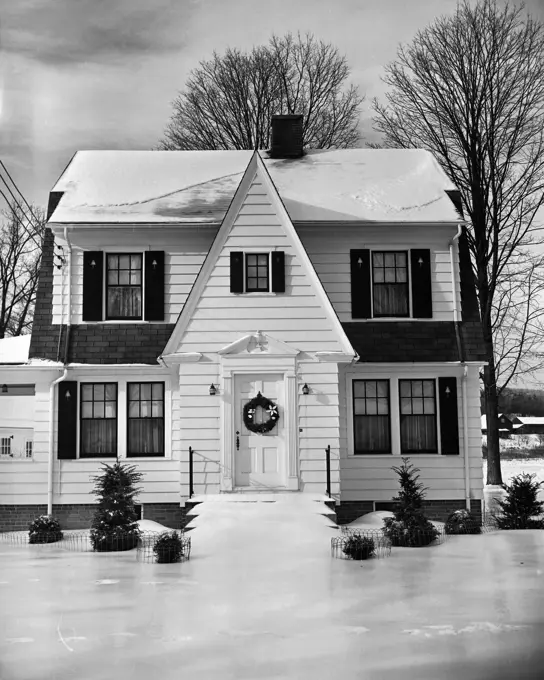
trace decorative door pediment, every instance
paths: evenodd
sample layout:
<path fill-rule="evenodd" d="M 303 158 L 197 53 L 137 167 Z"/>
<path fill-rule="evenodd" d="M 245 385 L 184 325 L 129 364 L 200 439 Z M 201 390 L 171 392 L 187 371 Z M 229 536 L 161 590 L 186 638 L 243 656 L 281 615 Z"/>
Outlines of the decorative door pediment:
<path fill-rule="evenodd" d="M 294 357 L 301 353 L 299 350 L 261 331 L 258 331 L 254 334 L 247 335 L 219 350 L 218 354 L 224 358 L 229 357 L 256 356 L 261 357 Z"/>

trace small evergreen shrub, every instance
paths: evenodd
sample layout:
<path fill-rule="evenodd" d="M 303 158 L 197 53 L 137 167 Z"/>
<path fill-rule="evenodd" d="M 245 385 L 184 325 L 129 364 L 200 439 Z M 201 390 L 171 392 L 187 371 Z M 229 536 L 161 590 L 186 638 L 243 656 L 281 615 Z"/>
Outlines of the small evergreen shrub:
<path fill-rule="evenodd" d="M 464 534 L 477 534 L 481 533 L 481 527 L 471 513 L 465 509 L 452 512 L 448 517 L 445 524 L 445 531 L 447 535 Z"/>
<path fill-rule="evenodd" d="M 160 535 L 154 545 L 153 550 L 157 563 L 172 563 L 181 561 L 184 551 L 182 540 L 180 536 L 177 532 L 174 531 L 170 532 L 165 532 Z"/>
<path fill-rule="evenodd" d="M 48 515 L 43 515 L 34 519 L 29 525 L 29 543 L 33 544 L 46 543 L 52 543 L 62 540 L 63 534 L 59 521 L 53 517 Z"/>
<path fill-rule="evenodd" d="M 423 504 L 426 489 L 419 481 L 419 469 L 414 467 L 407 458 L 402 457 L 403 464 L 398 467 L 393 466 L 392 470 L 398 475 L 400 488 L 399 493 L 393 499 L 395 506 L 393 511 L 394 517 L 384 518 L 384 534 L 391 542 L 392 546 L 401 547 L 419 547 L 428 545 L 438 538 L 439 531 L 423 513 Z"/>
<path fill-rule="evenodd" d="M 536 474 L 522 473 L 516 476 L 512 477 L 510 485 L 502 484 L 507 494 L 504 500 L 496 500 L 503 513 L 495 516 L 497 524 L 500 529 L 521 529 L 544 528 L 544 520 L 539 517 L 544 512 L 544 502 L 537 500 L 538 492 L 544 483 L 535 481 Z"/>
<path fill-rule="evenodd" d="M 124 464 L 117 461 L 114 465 L 102 464 L 102 473 L 92 478 L 95 483 L 93 491 L 98 498 L 98 506 L 93 518 L 90 534 L 90 539 L 94 551 L 119 551 L 132 549 L 137 546 L 140 534 L 134 500 L 140 490 L 136 485 L 142 480 L 142 474 L 138 472 L 136 466 Z"/>
<path fill-rule="evenodd" d="M 355 560 L 365 560 L 375 556 L 375 545 L 374 541 L 371 537 L 367 537 L 355 534 L 348 537 L 345 541 L 342 549 L 344 554 Z"/>

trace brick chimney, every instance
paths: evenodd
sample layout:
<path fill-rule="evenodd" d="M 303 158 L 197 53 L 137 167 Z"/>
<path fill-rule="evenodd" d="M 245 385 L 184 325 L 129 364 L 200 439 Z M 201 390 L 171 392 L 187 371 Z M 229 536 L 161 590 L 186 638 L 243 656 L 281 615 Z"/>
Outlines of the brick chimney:
<path fill-rule="evenodd" d="M 303 154 L 303 116 L 299 114 L 289 115 L 273 115 L 271 119 L 271 148 L 269 152 L 270 157 L 275 158 L 300 158 Z"/>

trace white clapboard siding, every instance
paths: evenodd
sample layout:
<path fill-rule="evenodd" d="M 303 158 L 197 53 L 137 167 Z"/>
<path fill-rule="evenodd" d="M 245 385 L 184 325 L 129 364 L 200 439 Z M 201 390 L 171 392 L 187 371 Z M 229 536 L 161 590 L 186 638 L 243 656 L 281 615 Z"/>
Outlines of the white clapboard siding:
<path fill-rule="evenodd" d="M 358 366 L 356 374 L 353 370 L 342 372 L 340 381 L 341 419 L 344 435 L 341 441 L 341 500 L 391 500 L 398 490 L 398 477 L 391 468 L 402 463 L 400 454 L 369 455 L 352 455 L 350 434 L 351 420 L 347 415 L 351 405 L 348 401 L 347 381 L 352 377 L 365 378 L 388 378 L 395 381 L 409 375 L 413 367 L 397 367 L 390 365 L 381 369 Z M 464 432 L 461 377 L 462 368 L 444 366 L 439 369 L 425 368 L 420 377 L 458 376 L 458 417 L 460 452 L 459 456 L 412 454 L 408 456 L 413 464 L 419 468 L 422 483 L 429 488 L 427 495 L 428 500 L 448 500 L 465 498 Z M 467 380 L 469 476 L 471 498 L 482 499 L 483 487 L 481 452 L 480 411 L 477 367 L 470 367 Z M 395 428 L 394 406 L 392 412 L 392 428 Z"/>
<path fill-rule="evenodd" d="M 453 302 L 449 245 L 452 237 L 455 233 L 454 227 L 444 227 L 431 225 L 415 227 L 385 225 L 379 226 L 360 226 L 332 228 L 315 225 L 309 226 L 297 225 L 297 231 L 342 323 L 351 320 L 350 249 L 367 248 L 375 250 L 383 248 L 404 250 L 426 247 L 431 248 L 431 265 L 433 308 L 433 320 L 444 321 L 453 321 Z M 458 270 L 457 248 L 454 248 L 454 265 L 456 272 L 457 301 L 461 300 Z"/>
<path fill-rule="evenodd" d="M 260 195 L 260 203 L 256 212 L 256 204 L 243 202 L 241 211 L 236 218 L 222 250 L 212 270 L 181 343 L 179 351 L 214 352 L 244 335 L 254 333 L 258 330 L 267 333 L 304 351 L 334 350 L 341 351 L 341 346 L 316 293 L 313 283 L 308 275 L 288 234 L 275 213 L 273 198 L 267 194 L 257 174 L 249 191 L 250 196 Z M 286 271 L 286 290 L 284 294 L 258 293 L 231 295 L 229 288 L 230 251 L 241 250 L 248 252 L 266 252 L 271 250 L 277 249 L 285 251 Z M 292 301 L 296 301 L 296 308 L 302 308 L 307 311 L 299 316 Z M 224 307 L 224 298 L 228 298 L 228 307 Z M 214 314 L 215 309 L 222 310 L 219 314 Z M 284 304 L 287 299 L 291 301 L 289 305 Z M 262 209 L 263 204 L 267 206 L 267 210 Z M 257 299 L 261 305 L 254 304 Z"/>
<path fill-rule="evenodd" d="M 77 243 L 73 243 L 71 275 L 71 292 L 72 324 L 83 323 L 82 316 L 83 284 L 82 280 L 83 250 L 99 250 L 119 252 L 121 247 L 126 243 L 126 252 L 142 252 L 152 249 L 165 250 L 165 323 L 175 323 L 190 291 L 216 233 L 216 228 L 202 228 L 182 227 L 177 230 L 159 228 L 153 231 L 137 229 L 133 232 L 128 230 L 111 228 L 92 239 L 86 234 L 77 234 Z M 55 267 L 53 279 L 53 324 L 63 323 L 63 304 L 67 305 L 67 294 L 68 276 L 66 271 L 60 270 Z M 66 244 L 60 239 L 56 241 L 62 245 L 67 253 Z M 64 322 L 66 322 L 66 311 L 64 307 Z M 64 275 L 64 287 L 61 283 Z"/>

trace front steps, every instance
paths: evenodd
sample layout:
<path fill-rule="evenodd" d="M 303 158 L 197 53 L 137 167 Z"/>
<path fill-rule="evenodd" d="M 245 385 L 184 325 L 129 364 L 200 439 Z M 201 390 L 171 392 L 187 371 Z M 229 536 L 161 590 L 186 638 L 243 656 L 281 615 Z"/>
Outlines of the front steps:
<path fill-rule="evenodd" d="M 186 530 L 194 529 L 197 524 L 193 521 L 198 517 L 216 516 L 221 511 L 221 507 L 228 508 L 235 504 L 276 504 L 280 505 L 284 516 L 289 515 L 290 522 L 296 523 L 297 517 L 301 514 L 305 515 L 312 514 L 319 515 L 327 519 L 332 527 L 337 527 L 337 520 L 334 500 L 323 494 L 304 493 L 299 491 L 246 491 L 192 496 L 191 500 L 186 500 L 184 504 L 186 511 Z M 210 506 L 217 508 L 217 512 L 209 513 Z M 240 513 L 241 519 L 244 514 Z"/>

